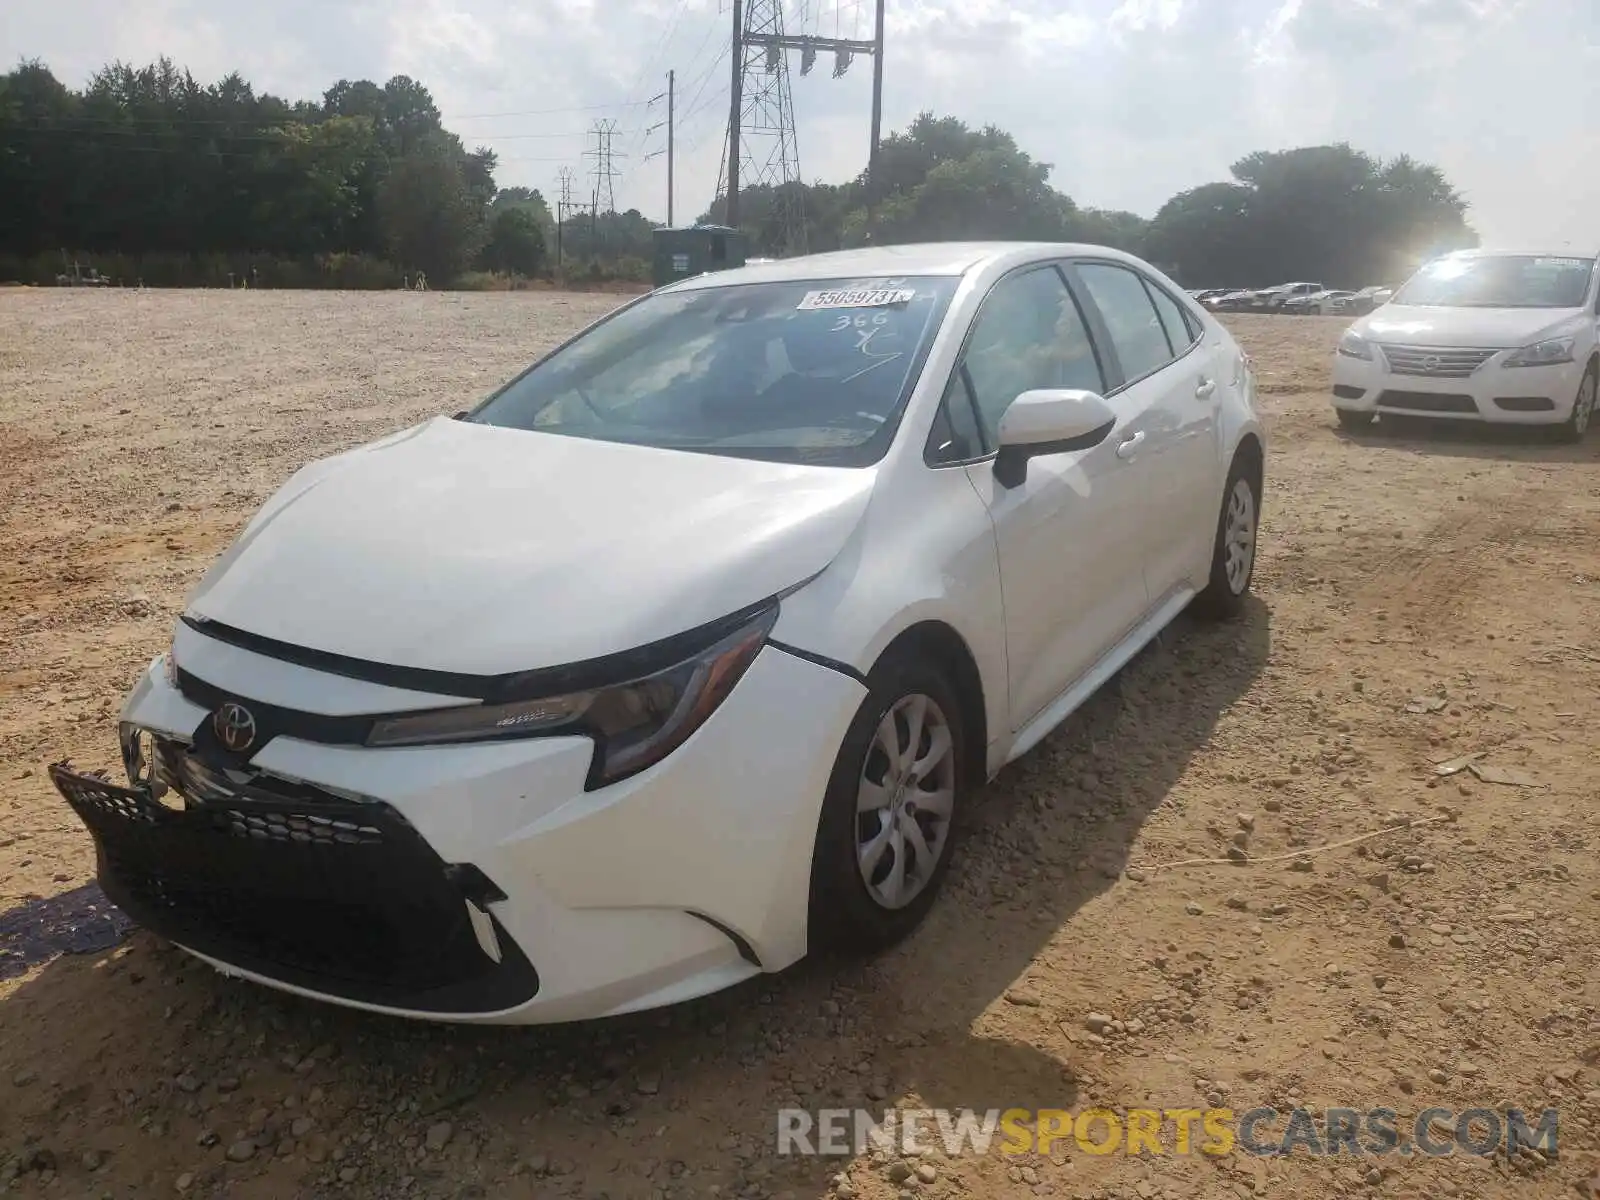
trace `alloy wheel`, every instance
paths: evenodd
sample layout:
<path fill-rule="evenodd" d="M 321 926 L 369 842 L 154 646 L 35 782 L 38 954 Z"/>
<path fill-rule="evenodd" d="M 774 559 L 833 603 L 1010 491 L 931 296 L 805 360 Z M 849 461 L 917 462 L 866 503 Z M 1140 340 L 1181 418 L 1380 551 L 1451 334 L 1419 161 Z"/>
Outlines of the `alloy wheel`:
<path fill-rule="evenodd" d="M 868 750 L 859 780 L 856 813 L 858 869 L 869 894 L 881 908 L 903 909 L 927 888 L 947 848 L 955 801 L 956 761 L 952 731 L 947 715 L 932 697 L 919 693 L 902 697 L 881 717 Z"/>
<path fill-rule="evenodd" d="M 1580 437 L 1586 432 L 1591 419 L 1596 401 L 1597 387 L 1597 375 L 1591 372 L 1585 376 L 1575 402 L 1575 409 L 1573 417 L 1574 431 Z"/>
<path fill-rule="evenodd" d="M 1255 547 L 1255 497 L 1249 479 L 1240 478 L 1235 483 L 1229 497 L 1223 533 L 1224 569 L 1229 588 L 1236 596 L 1243 593 L 1250 579 Z"/>

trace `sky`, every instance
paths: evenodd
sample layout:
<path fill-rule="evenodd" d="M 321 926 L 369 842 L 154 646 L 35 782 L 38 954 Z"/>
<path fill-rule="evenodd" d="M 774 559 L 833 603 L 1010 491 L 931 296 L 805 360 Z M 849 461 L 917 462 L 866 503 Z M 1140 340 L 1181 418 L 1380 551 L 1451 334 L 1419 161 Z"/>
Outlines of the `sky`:
<path fill-rule="evenodd" d="M 1345 141 L 1379 158 L 1405 153 L 1440 166 L 1471 204 L 1470 219 L 1487 245 L 1600 245 L 1600 10 L 1596 0 L 887 0 L 883 130 L 903 129 L 921 110 L 1006 129 L 1035 158 L 1053 165 L 1052 182 L 1081 205 L 1153 214 L 1175 192 L 1229 176 L 1229 165 L 1252 151 Z M 728 110 L 731 0 L 60 0 L 0 5 L 0 63 L 38 57 L 73 87 L 112 59 L 143 64 L 165 53 L 206 83 L 237 69 L 258 89 L 293 99 L 316 98 L 336 80 L 410 75 L 429 87 L 451 130 L 500 154 L 499 184 L 536 187 L 554 200 L 562 168 L 570 169 L 575 200 L 592 195 L 596 121 L 611 125 L 617 207 L 666 217 L 666 74 L 676 71 L 676 221 L 697 217 L 715 194 Z M 836 80 L 827 56 L 804 78 L 795 54 L 791 67 L 800 175 L 808 181 L 844 181 L 864 168 L 869 146 L 871 59 L 860 57 Z M 873 0 L 781 0 L 787 31 L 870 39 Z"/>

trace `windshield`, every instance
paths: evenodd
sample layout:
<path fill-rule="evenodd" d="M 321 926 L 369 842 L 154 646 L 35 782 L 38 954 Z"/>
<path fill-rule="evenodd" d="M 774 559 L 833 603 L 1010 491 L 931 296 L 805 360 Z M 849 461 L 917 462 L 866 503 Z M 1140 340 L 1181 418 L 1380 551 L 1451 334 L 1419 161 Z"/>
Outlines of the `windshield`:
<path fill-rule="evenodd" d="M 570 436 L 777 461 L 843 466 L 864 466 L 880 458 L 893 438 L 901 410 L 959 278 L 937 277 L 752 283 L 659 293 L 627 306 L 510 382 L 467 418 L 474 422 Z"/>
<path fill-rule="evenodd" d="M 1505 256 L 1443 258 L 1422 268 L 1393 297 L 1391 302 L 1398 305 L 1493 308 L 1578 308 L 1584 304 L 1594 260 L 1578 257 Z"/>

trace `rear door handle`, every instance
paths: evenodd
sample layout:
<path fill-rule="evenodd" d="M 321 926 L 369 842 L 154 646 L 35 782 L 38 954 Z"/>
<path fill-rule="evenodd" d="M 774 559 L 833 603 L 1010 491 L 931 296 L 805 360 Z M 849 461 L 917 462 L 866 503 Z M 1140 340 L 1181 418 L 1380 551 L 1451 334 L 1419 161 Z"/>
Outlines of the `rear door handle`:
<path fill-rule="evenodd" d="M 1119 444 L 1116 453 L 1119 458 L 1130 461 L 1135 455 L 1145 439 L 1145 431 L 1139 431 Z"/>
<path fill-rule="evenodd" d="M 1196 388 L 1195 394 L 1197 398 L 1204 400 L 1212 397 L 1216 389 L 1216 385 L 1214 380 L 1207 378 L 1202 378 Z"/>

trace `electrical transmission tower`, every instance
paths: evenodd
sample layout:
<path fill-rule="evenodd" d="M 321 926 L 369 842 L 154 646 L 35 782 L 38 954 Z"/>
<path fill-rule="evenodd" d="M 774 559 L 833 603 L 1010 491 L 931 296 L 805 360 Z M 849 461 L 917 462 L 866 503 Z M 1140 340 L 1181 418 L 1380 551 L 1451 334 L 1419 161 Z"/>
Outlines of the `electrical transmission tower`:
<path fill-rule="evenodd" d="M 800 183 L 794 116 L 787 63 L 788 51 L 800 50 L 802 76 L 811 72 L 819 53 L 828 52 L 834 55 L 833 78 L 844 76 L 857 53 L 873 58 L 870 152 L 868 167 L 869 207 L 873 196 L 881 131 L 885 0 L 875 0 L 875 23 L 871 40 L 786 34 L 781 0 L 733 0 L 732 82 L 726 160 L 721 169 L 717 193 L 726 195 L 726 224 L 738 226 L 741 185 Z M 780 197 L 791 200 L 782 215 L 788 249 L 804 251 L 804 218 L 800 210 L 800 188 L 780 188 Z"/>
<path fill-rule="evenodd" d="M 593 159 L 595 164 L 590 172 L 594 182 L 591 215 L 591 223 L 602 212 L 615 213 L 615 180 L 618 173 L 614 165 L 614 158 L 626 156 L 615 154 L 612 148 L 612 141 L 617 129 L 617 120 L 596 120 L 592 130 L 595 140 L 595 150 L 586 152 L 585 156 Z"/>
<path fill-rule="evenodd" d="M 570 168 L 563 166 L 558 173 L 558 191 L 556 205 L 556 241 L 557 267 L 561 266 L 563 259 L 563 229 L 574 208 L 572 196 L 573 174 Z"/>
<path fill-rule="evenodd" d="M 718 190 L 726 183 L 728 225 L 737 225 L 739 187 L 764 186 L 774 189 L 782 250 L 788 254 L 805 252 L 805 228 L 795 120 L 786 49 L 791 39 L 785 36 L 783 0 L 734 0 L 733 81 L 730 111 L 728 156 Z"/>

